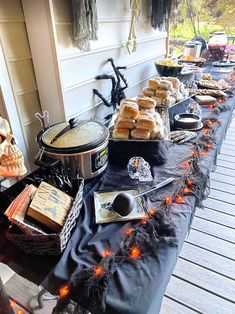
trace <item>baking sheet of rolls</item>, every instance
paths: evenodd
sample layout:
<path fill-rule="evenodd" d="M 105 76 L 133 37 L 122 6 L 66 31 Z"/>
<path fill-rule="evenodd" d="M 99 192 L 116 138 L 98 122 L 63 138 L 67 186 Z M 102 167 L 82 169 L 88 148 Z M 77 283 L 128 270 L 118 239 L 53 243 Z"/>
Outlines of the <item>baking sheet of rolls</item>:
<path fill-rule="evenodd" d="M 120 109 L 116 115 L 115 119 L 114 124 L 110 130 L 111 138 L 115 140 L 151 140 L 155 141 L 158 140 L 169 139 L 168 134 L 166 130 L 166 124 L 163 120 L 159 113 L 155 109 L 156 105 L 156 101 L 149 97 L 140 95 L 135 99 L 123 99 L 120 105 Z"/>

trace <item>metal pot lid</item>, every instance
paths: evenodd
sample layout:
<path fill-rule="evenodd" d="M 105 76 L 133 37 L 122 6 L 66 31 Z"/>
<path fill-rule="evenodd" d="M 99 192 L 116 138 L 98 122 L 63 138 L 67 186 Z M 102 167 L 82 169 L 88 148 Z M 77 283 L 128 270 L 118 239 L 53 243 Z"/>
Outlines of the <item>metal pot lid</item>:
<path fill-rule="evenodd" d="M 91 149 L 95 147 L 101 143 L 107 138 L 108 134 L 108 129 L 101 123 L 96 121 L 89 120 L 85 121 L 79 121 L 75 127 L 71 128 L 68 122 L 57 124 L 51 127 L 42 134 L 41 139 L 41 143 L 55 151 L 60 150 L 72 150 L 81 151 L 85 149 Z M 60 135 L 56 140 L 55 138 L 64 130 L 66 130 L 64 134 Z"/>

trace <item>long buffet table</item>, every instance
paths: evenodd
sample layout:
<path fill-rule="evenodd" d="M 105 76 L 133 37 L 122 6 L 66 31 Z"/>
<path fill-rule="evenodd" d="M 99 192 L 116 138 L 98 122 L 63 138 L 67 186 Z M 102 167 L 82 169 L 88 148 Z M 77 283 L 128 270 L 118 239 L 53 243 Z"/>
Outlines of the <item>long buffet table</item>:
<path fill-rule="evenodd" d="M 184 196 L 182 203 L 172 202 L 170 209 L 169 216 L 175 227 L 177 244 L 169 241 L 167 234 L 162 236 L 160 241 L 145 252 L 134 262 L 127 259 L 116 267 L 105 284 L 106 299 L 102 299 L 98 292 L 97 297 L 101 299 L 95 302 L 96 309 L 95 312 L 89 292 L 81 298 L 77 295 L 72 295 L 72 299 L 81 303 L 84 308 L 95 313 L 107 313 L 111 314 L 122 313 L 128 314 L 159 313 L 163 296 L 172 273 L 184 241 L 189 231 L 195 210 L 195 199 L 194 195 Z M 59 289 L 69 282 L 73 284 L 78 294 L 82 294 L 82 287 L 76 281 L 80 282 L 78 276 L 83 276 L 87 269 L 92 269 L 102 261 L 102 252 L 106 251 L 117 252 L 126 235 L 126 230 L 138 228 L 138 221 L 112 223 L 100 225 L 95 224 L 93 197 L 93 192 L 99 190 L 117 189 L 129 186 L 136 186 L 136 182 L 129 178 L 126 167 L 110 166 L 106 171 L 102 179 L 95 183 L 87 185 L 84 192 L 84 205 L 73 234 L 59 262 L 42 283 L 45 288 L 53 293 L 58 293 Z M 154 177 L 154 182 L 157 183 L 169 177 L 181 178 L 185 172 L 185 161 L 190 160 L 193 143 L 187 143 L 183 145 L 172 144 L 169 150 L 169 156 L 167 162 L 160 166 L 151 166 Z M 220 113 L 218 117 L 222 122 L 215 132 L 215 144 L 206 157 L 201 158 L 199 163 L 202 172 L 206 175 L 214 169 L 216 158 L 232 116 L 231 111 L 234 105 L 235 97 L 226 100 L 228 110 Z M 171 194 L 175 186 L 171 185 L 146 197 L 148 209 L 158 208 L 159 201 Z M 210 109 L 203 109 L 203 117 L 210 117 Z M 83 284 L 84 290 L 90 279 L 85 277 Z M 144 190 L 147 184 L 140 184 L 140 188 Z M 103 281 L 97 284 L 103 285 Z M 94 283 L 93 289 L 97 288 Z"/>
<path fill-rule="evenodd" d="M 93 313 L 124 314 L 157 314 L 160 310 L 162 299 L 182 246 L 187 235 L 194 215 L 196 199 L 194 195 L 184 195 L 182 202 L 171 202 L 168 214 L 164 223 L 160 223 L 155 230 L 158 234 L 156 242 L 150 244 L 147 249 L 143 248 L 139 257 L 135 259 L 124 258 L 120 263 L 120 256 L 115 255 L 115 260 L 107 259 L 107 263 L 111 266 L 104 281 L 92 277 L 91 272 L 103 261 L 102 253 L 107 252 L 124 252 L 120 250 L 127 237 L 127 230 L 139 230 L 140 221 L 119 222 L 106 224 L 95 224 L 93 196 L 94 191 L 103 190 L 118 190 L 125 187 L 135 187 L 137 183 L 128 176 L 126 166 L 119 166 L 109 165 L 102 177 L 85 185 L 84 192 L 84 203 L 74 231 L 59 261 L 42 282 L 42 286 L 56 295 L 68 283 L 73 286 L 73 292 L 70 297 L 81 304 L 84 308 Z M 170 176 L 180 180 L 187 170 L 184 163 L 192 158 L 192 149 L 196 143 L 192 141 L 183 145 L 171 144 L 169 150 L 168 159 L 165 164 L 158 166 L 151 165 L 154 183 L 158 183 Z M 206 156 L 202 157 L 199 162 L 200 170 L 207 176 L 214 168 L 219 150 L 232 116 L 231 112 L 235 104 L 235 96 L 226 100 L 227 111 L 221 112 L 218 116 L 222 124 L 215 129 L 215 143 Z M 17 256 L 9 254 L 9 250 L 6 246 L 1 249 L 1 260 L 4 259 L 4 254 L 14 256 L 16 260 L 23 262 L 26 266 L 30 267 L 40 262 L 41 276 L 57 262 L 56 258 L 45 257 Z M 159 207 L 160 202 L 173 192 L 178 182 L 146 196 L 146 201 L 148 209 Z M 203 108 L 203 116 L 207 118 L 212 114 L 209 108 Z M 144 190 L 154 184 L 138 183 L 140 189 Z M 140 233 L 140 237 L 150 233 L 149 229 L 145 229 L 146 233 Z M 10 189 L 4 192 L 5 196 L 14 189 Z M 198 132 L 198 136 L 202 135 L 203 130 Z M 166 232 L 160 228 L 167 227 Z M 172 234 L 167 232 L 173 228 Z M 14 246 L 10 246 L 10 250 L 14 250 Z M 89 283 L 92 289 L 89 291 Z M 141 244 L 142 239 L 138 239 Z"/>

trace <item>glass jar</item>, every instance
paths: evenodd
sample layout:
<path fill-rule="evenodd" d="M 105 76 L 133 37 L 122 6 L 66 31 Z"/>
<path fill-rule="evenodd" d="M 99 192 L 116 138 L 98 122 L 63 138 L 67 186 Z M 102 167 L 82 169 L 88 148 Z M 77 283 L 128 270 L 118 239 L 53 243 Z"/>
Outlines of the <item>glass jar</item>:
<path fill-rule="evenodd" d="M 208 42 L 208 47 L 211 55 L 214 60 L 222 60 L 224 56 L 227 43 L 228 42 L 226 33 L 223 31 L 219 31 L 221 32 L 214 32 L 210 38 Z"/>

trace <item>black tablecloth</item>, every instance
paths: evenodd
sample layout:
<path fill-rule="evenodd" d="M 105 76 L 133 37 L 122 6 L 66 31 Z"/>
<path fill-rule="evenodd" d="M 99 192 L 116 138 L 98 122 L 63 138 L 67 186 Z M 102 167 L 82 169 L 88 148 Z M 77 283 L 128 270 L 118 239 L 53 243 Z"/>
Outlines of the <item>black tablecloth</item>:
<path fill-rule="evenodd" d="M 159 313 L 163 296 L 175 265 L 183 243 L 187 235 L 195 210 L 195 198 L 191 196 L 186 196 L 183 204 L 172 203 L 170 216 L 176 227 L 176 236 L 179 243 L 174 247 L 166 243 L 156 248 L 134 263 L 126 262 L 119 266 L 110 281 L 108 288 L 106 301 L 107 305 L 105 312 L 98 310 L 94 313 L 151 314 Z M 147 184 L 139 183 L 129 178 L 126 167 L 116 167 L 109 165 L 102 178 L 85 186 L 84 197 L 84 205 L 72 236 L 60 260 L 56 266 L 45 279 L 42 284 L 46 289 L 53 293 L 57 293 L 59 288 L 70 279 L 72 275 L 87 267 L 97 265 L 101 259 L 101 253 L 105 250 L 116 251 L 125 235 L 126 227 L 136 225 L 137 221 L 112 223 L 100 225 L 95 224 L 93 197 L 93 192 L 99 190 L 120 188 L 139 185 L 140 189 L 145 189 Z M 186 144 L 182 145 L 172 144 L 170 148 L 168 161 L 164 165 L 152 167 L 155 184 L 171 176 L 179 178 L 184 172 L 183 162 L 190 158 L 190 148 L 193 144 Z M 213 170 L 216 158 L 232 116 L 231 109 L 221 113 L 218 117 L 222 122 L 221 126 L 216 130 L 216 148 L 211 150 L 206 158 L 201 159 L 201 167 L 205 173 Z M 147 198 L 148 208 L 154 207 L 175 187 L 171 185 L 158 192 L 151 193 Z M 206 117 L 210 115 L 210 109 L 204 109 L 202 114 Z M 233 108 L 235 99 L 231 98 L 226 102 Z M 86 306 L 89 311 L 89 299 L 87 299 Z"/>

